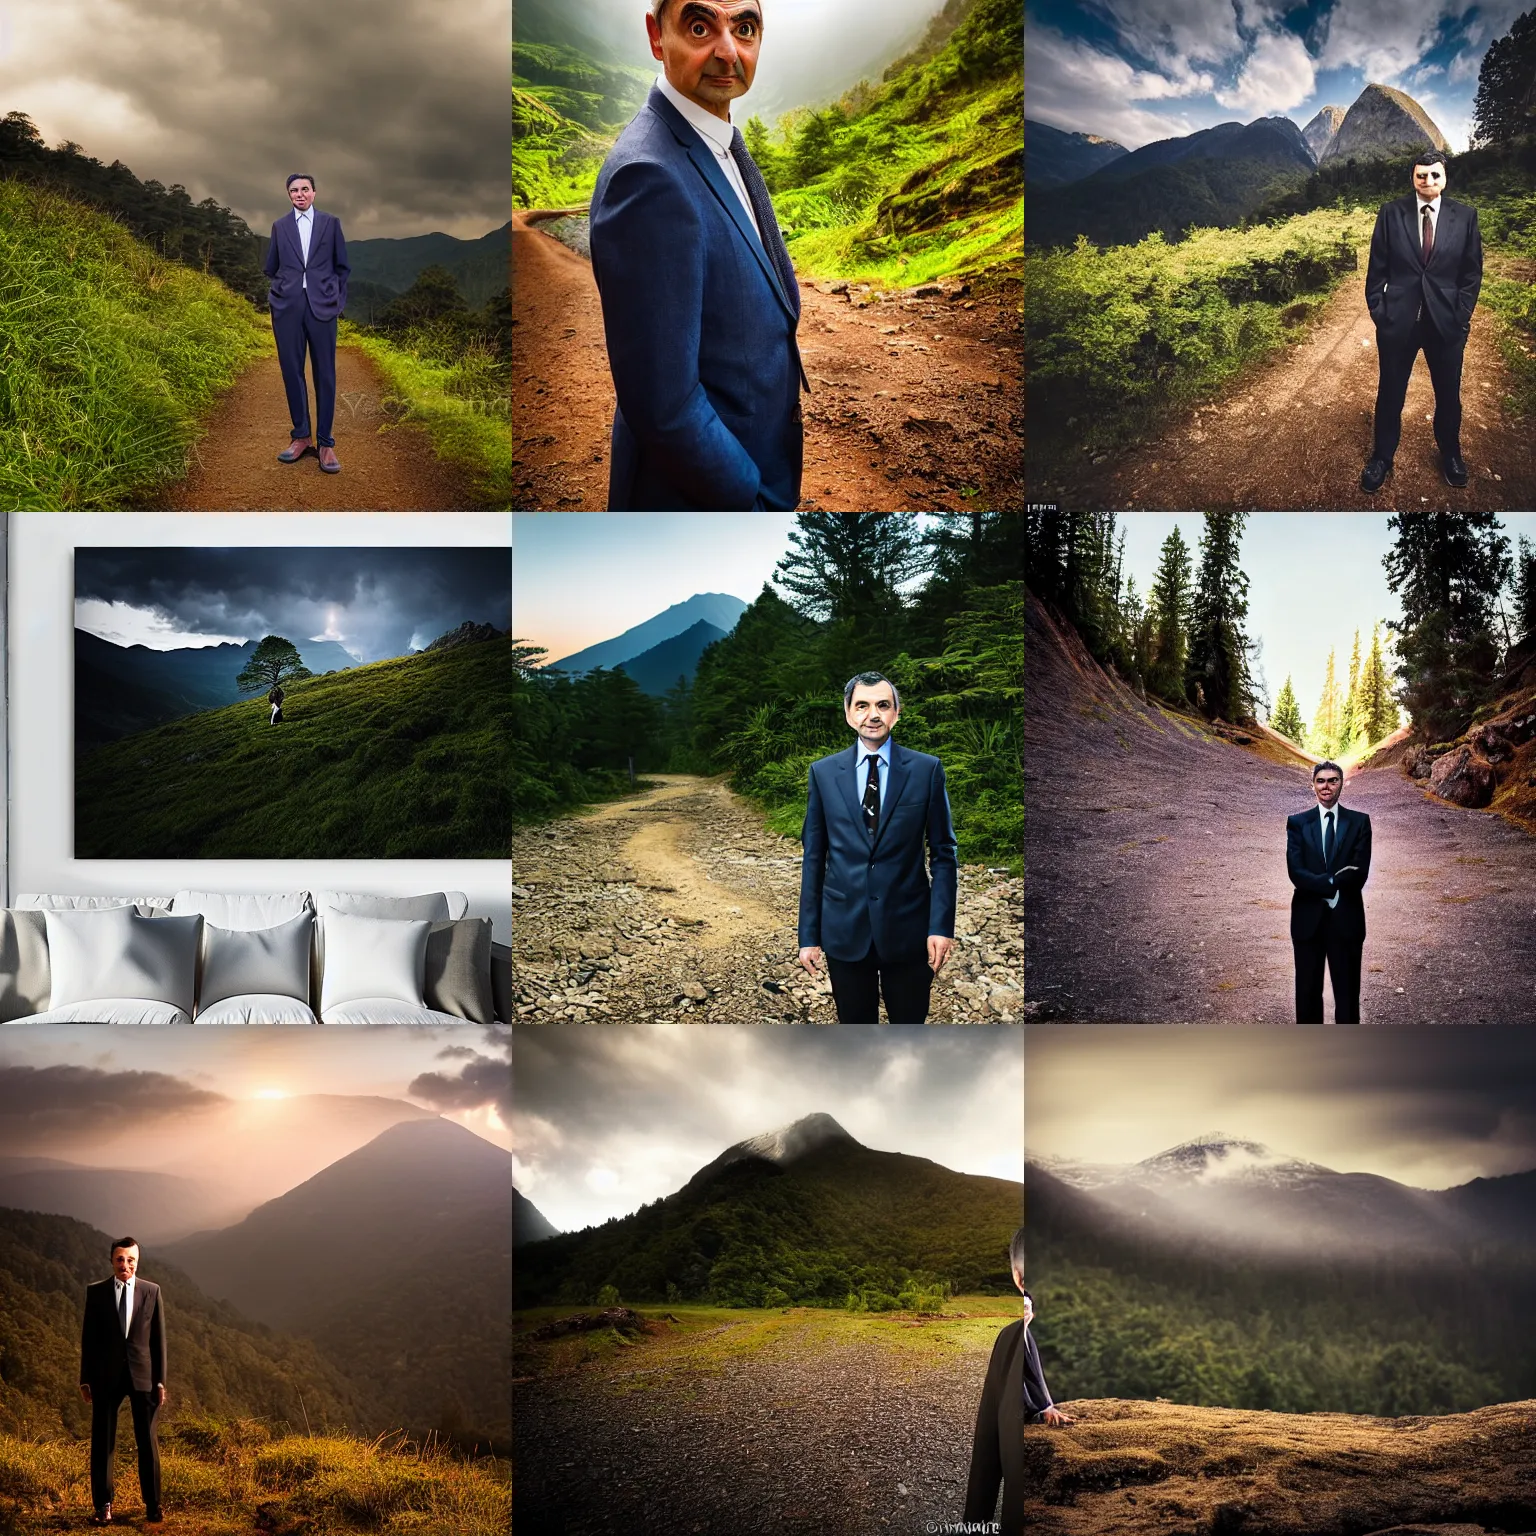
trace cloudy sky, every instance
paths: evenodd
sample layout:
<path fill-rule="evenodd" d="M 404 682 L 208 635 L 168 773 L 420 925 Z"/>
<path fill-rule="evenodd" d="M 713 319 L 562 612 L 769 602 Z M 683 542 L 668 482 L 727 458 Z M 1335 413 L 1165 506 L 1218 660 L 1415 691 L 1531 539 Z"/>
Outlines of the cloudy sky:
<path fill-rule="evenodd" d="M 515 1184 L 560 1230 L 573 1230 L 626 1214 L 677 1189 L 728 1146 L 817 1112 L 829 1113 L 857 1140 L 869 1148 L 925 1157 L 957 1171 L 1014 1179 L 1022 1177 L 1023 1031 L 1006 1027 L 951 1029 L 916 1026 L 576 1026 L 519 1028 L 514 1031 L 512 1134 Z"/>
<path fill-rule="evenodd" d="M 1490 41 L 1506 34 L 1529 0 L 1300 0 L 1028 0 L 1026 11 L 1026 116 L 1065 130 L 1094 133 L 1131 148 L 1229 121 L 1288 114 L 1303 128 L 1322 105 L 1350 106 L 1368 82 L 1393 86 L 1408 92 L 1425 108 L 1455 150 L 1466 149 L 1479 66 Z"/>
<path fill-rule="evenodd" d="M 270 0 L 250 5 L 210 0 L 0 0 L 0 102 L 31 117 L 50 146 L 68 138 L 105 164 L 120 159 L 142 179 L 184 184 L 195 201 L 212 196 L 262 234 L 289 208 L 283 186 L 288 173 L 303 170 L 317 177 L 317 206 L 341 216 L 349 238 L 400 237 L 438 231 L 473 239 L 507 223 L 510 201 L 509 0 Z"/>
<path fill-rule="evenodd" d="M 1361 630 L 1362 658 L 1368 652 L 1372 623 L 1381 620 L 1383 643 L 1389 640 L 1384 621 L 1401 617 L 1400 602 L 1388 588 L 1382 560 L 1397 542 L 1386 513 L 1323 513 L 1255 513 L 1248 516 L 1241 547 L 1242 565 L 1250 580 L 1249 634 L 1263 641 L 1261 662 L 1272 704 L 1289 672 L 1304 720 L 1309 724 L 1320 701 L 1329 649 L 1335 648 L 1337 677 L 1345 688 L 1354 630 Z M 1126 567 L 1144 596 L 1154 579 L 1163 542 L 1176 525 L 1190 550 L 1193 568 L 1198 571 L 1203 514 L 1120 513 L 1118 526 L 1126 531 Z M 1513 555 L 1521 535 L 1536 544 L 1536 513 L 1499 513 Z M 1326 541 L 1328 559 L 1317 559 L 1321 541 Z"/>
<path fill-rule="evenodd" d="M 272 632 L 298 640 L 335 640 L 365 663 L 418 650 L 467 620 L 508 628 L 510 595 L 505 548 L 116 548 L 81 547 L 75 552 L 76 626 L 119 645 L 141 644 L 160 650 L 260 638 Z"/>
<path fill-rule="evenodd" d="M 1030 1026 L 1026 1047 L 1026 1133 L 1030 1152 L 1089 1162 L 1134 1162 L 1213 1131 L 1264 1143 L 1277 1152 L 1318 1162 L 1339 1171 L 1373 1173 L 1421 1188 L 1444 1188 L 1473 1179 L 1536 1169 L 1536 1031 L 1514 1027 L 1343 1029 L 1075 1026 Z"/>

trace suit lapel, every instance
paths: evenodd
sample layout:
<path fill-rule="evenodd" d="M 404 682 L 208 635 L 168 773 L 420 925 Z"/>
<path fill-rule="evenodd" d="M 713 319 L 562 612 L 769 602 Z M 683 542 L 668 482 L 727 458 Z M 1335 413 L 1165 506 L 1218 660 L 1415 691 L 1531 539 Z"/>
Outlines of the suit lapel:
<path fill-rule="evenodd" d="M 1321 828 L 1321 820 L 1315 808 L 1306 817 L 1304 834 L 1310 846 L 1315 851 L 1318 867 L 1324 868 Z"/>
<path fill-rule="evenodd" d="M 876 847 L 888 823 L 891 814 L 905 789 L 909 775 L 906 754 L 892 741 L 890 765 L 887 778 L 887 792 L 882 799 L 875 840 Z"/>
<path fill-rule="evenodd" d="M 849 815 L 863 831 L 863 815 L 861 802 L 855 788 L 855 783 L 859 761 L 859 747 L 856 743 L 844 756 L 846 761 L 840 762 L 836 771 Z"/>

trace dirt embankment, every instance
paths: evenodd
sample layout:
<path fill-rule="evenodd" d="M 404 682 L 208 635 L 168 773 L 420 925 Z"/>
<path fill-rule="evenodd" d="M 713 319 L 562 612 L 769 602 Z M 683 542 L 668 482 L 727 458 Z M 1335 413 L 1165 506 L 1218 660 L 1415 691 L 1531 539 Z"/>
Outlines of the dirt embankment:
<path fill-rule="evenodd" d="M 514 1427 L 517 1473 L 514 1524 L 530 1536 L 696 1532 L 703 1536 L 909 1536 L 961 1518 L 976 1411 L 990 1342 L 925 1355 L 839 1334 L 828 1319 L 799 1312 L 682 1335 L 661 1322 L 614 1358 L 531 1376 L 527 1346 L 517 1349 Z"/>
<path fill-rule="evenodd" d="M 1144 702 L 1094 663 L 1075 635 L 1057 625 L 1032 598 L 1027 607 L 1026 768 L 1026 1016 L 1084 1021 L 1280 1023 L 1294 1021 L 1294 962 L 1289 936 L 1290 885 L 1285 866 L 1285 817 L 1315 804 L 1304 760 L 1222 739 L 1193 719 Z M 1360 1016 L 1365 1023 L 1528 1023 L 1536 1006 L 1536 837 L 1490 811 L 1457 808 L 1416 785 L 1395 761 L 1349 773 L 1342 802 L 1373 817 L 1373 861 L 1364 896 L 1367 922 Z"/>
<path fill-rule="evenodd" d="M 1375 336 L 1359 280 L 1350 279 L 1332 296 L 1314 330 L 1242 379 L 1228 395 L 1184 415 L 1148 441 L 1029 478 L 1031 499 L 1058 499 L 1082 507 L 1160 509 L 1212 508 L 1375 509 L 1515 509 L 1536 506 L 1536 456 L 1531 423 L 1513 414 L 1506 401 L 1513 384 L 1496 340 L 1500 321 L 1485 304 L 1475 311 L 1464 362 L 1462 446 L 1470 477 L 1468 488 L 1454 490 L 1445 483 L 1431 425 L 1435 399 L 1423 356 L 1415 364 L 1402 417 L 1402 438 L 1389 482 L 1373 496 L 1361 490 L 1358 476 L 1371 453 L 1378 372 Z M 1498 259 L 1489 259 L 1490 276 L 1501 268 Z"/>
<path fill-rule="evenodd" d="M 665 774 L 655 789 L 581 815 L 514 833 L 514 999 L 518 1018 L 551 1022 L 563 1020 L 742 1022 L 773 1021 L 835 1022 L 835 1009 L 824 969 L 813 980 L 798 963 L 799 842 L 766 832 L 761 817 L 718 780 Z M 1014 1021 L 1022 1009 L 1022 880 L 962 865 L 955 951 L 933 985 L 932 1022 L 994 1023 Z"/>
<path fill-rule="evenodd" d="M 812 393 L 801 397 L 806 437 L 801 509 L 832 511 L 1021 509 L 1023 501 L 1021 323 L 1016 285 L 942 283 L 881 295 L 864 285 L 802 282 L 799 341 Z M 607 505 L 609 445 L 614 399 L 598 295 L 588 261 L 538 228 L 540 211 L 517 211 L 513 218 L 513 410 L 517 508 L 529 510 L 603 510 Z"/>
<path fill-rule="evenodd" d="M 1110 1399 L 1062 1405 L 1078 1422 L 1062 1429 L 1026 1426 L 1026 1529 L 1034 1536 L 1336 1536 L 1481 1536 L 1536 1530 L 1536 1402 L 1505 1404 L 1457 1415 L 1387 1419 L 1325 1413 L 1293 1415 Z"/>
<path fill-rule="evenodd" d="M 389 425 L 393 419 L 385 404 L 389 391 L 369 358 L 353 346 L 337 348 L 337 394 L 334 433 L 341 474 L 322 473 L 314 453 L 294 464 L 281 464 L 276 456 L 288 443 L 292 426 L 277 356 L 265 355 L 244 372 L 221 402 L 204 436 L 191 448 L 189 475 L 157 503 L 171 510 L 438 511 L 481 506 L 466 476 L 436 458 L 430 437 L 415 424 Z"/>

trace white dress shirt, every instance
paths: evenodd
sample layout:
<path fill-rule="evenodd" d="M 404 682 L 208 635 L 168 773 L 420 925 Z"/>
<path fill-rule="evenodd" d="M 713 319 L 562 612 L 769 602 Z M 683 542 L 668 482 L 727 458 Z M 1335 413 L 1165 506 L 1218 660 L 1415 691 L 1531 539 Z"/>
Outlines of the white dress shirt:
<path fill-rule="evenodd" d="M 663 75 L 657 80 L 658 88 L 698 134 L 713 153 L 725 176 L 738 198 L 760 240 L 761 234 L 740 170 L 731 152 L 735 129 L 731 123 L 722 120 L 684 96 Z"/>
<path fill-rule="evenodd" d="M 891 753 L 892 736 L 888 735 L 882 745 L 872 753 L 867 747 L 862 736 L 857 743 L 855 774 L 856 801 L 862 806 L 868 772 L 868 757 L 875 756 L 878 765 L 877 772 L 882 812 L 886 802 Z"/>
<path fill-rule="evenodd" d="M 1421 197 L 1417 198 L 1418 206 L 1416 213 L 1416 232 L 1422 249 L 1423 215 L 1428 210 L 1434 238 L 1438 242 L 1438 216 L 1441 209 L 1441 197 L 1437 196 L 1434 200 L 1430 201 Z"/>
<path fill-rule="evenodd" d="M 1341 835 L 1341 824 L 1340 807 L 1336 801 L 1334 807 L 1325 809 L 1319 802 L 1320 830 L 1320 839 L 1326 852 L 1327 816 L 1332 813 L 1334 819 L 1334 848 L 1336 857 Z M 1341 894 L 1337 889 L 1334 894 L 1325 904 L 1334 909 L 1337 905 Z"/>
<path fill-rule="evenodd" d="M 295 209 L 294 215 L 303 259 L 307 268 L 313 224 L 313 206 L 308 210 L 302 211 Z M 302 278 L 302 286 L 307 289 L 307 275 Z"/>
<path fill-rule="evenodd" d="M 122 1316 L 122 1294 L 125 1288 L 128 1294 L 127 1316 L 130 1327 L 133 1313 L 134 1277 L 125 1282 L 114 1277 L 114 1308 L 118 1315 Z M 127 1332 L 125 1328 L 125 1338 Z"/>

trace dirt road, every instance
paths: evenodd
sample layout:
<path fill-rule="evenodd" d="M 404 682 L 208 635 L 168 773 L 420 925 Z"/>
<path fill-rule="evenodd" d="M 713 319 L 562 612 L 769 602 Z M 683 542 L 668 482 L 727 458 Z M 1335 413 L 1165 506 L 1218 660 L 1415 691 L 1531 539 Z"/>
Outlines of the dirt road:
<path fill-rule="evenodd" d="M 1335 292 L 1314 330 L 1259 369 L 1227 397 L 1188 413 L 1152 440 L 1112 454 L 1098 468 L 1087 464 L 1054 490 L 1065 500 L 1083 507 L 1154 509 L 1220 508 L 1345 509 L 1509 509 L 1536 506 L 1536 452 L 1530 423 L 1517 420 L 1504 407 L 1510 379 L 1495 338 L 1500 322 L 1485 304 L 1475 311 L 1463 369 L 1463 450 L 1471 479 L 1467 488 L 1456 492 L 1445 483 L 1431 425 L 1434 395 L 1422 355 L 1415 365 L 1402 418 L 1402 438 L 1390 480 L 1375 496 L 1366 495 L 1357 482 L 1372 447 L 1372 420 L 1378 377 L 1374 330 L 1365 306 L 1361 281 L 1351 277 Z M 1490 258 L 1489 275 L 1496 275 L 1500 263 Z"/>
<path fill-rule="evenodd" d="M 521 1379 L 515 1388 L 516 1528 L 533 1536 L 673 1531 L 748 1536 L 916 1536 L 929 1522 L 958 1521 L 963 1511 L 974 1420 L 990 1342 L 927 1354 L 840 1334 L 837 1318 L 768 1313 L 762 1323 L 731 1322 L 705 1337 L 643 1339 L 611 1361 L 591 1362 L 560 1374 Z"/>
<path fill-rule="evenodd" d="M 1032 602 L 1028 610 L 1030 672 L 1026 700 L 1026 1006 L 1033 1016 L 1087 1021 L 1280 1023 L 1294 1021 L 1294 964 L 1289 935 L 1290 886 L 1285 867 L 1285 817 L 1315 803 L 1305 765 L 1289 766 L 1200 733 L 1109 680 L 1082 654 L 1069 656 L 1061 634 Z M 1456 808 L 1419 787 L 1396 764 L 1349 773 L 1341 802 L 1373 818 L 1373 862 L 1364 895 L 1367 922 L 1361 1009 L 1364 1024 L 1530 1023 L 1536 1015 L 1536 839 L 1491 812 Z"/>
<path fill-rule="evenodd" d="M 343 467 L 341 474 L 322 473 L 313 454 L 290 466 L 276 461 L 290 437 L 290 419 L 277 355 L 263 356 L 240 377 L 219 406 L 205 435 L 191 448 L 191 473 L 157 504 L 173 510 L 422 511 L 450 510 L 480 506 L 465 476 L 436 458 L 429 436 L 415 425 L 392 425 L 383 405 L 388 390 L 367 356 L 353 346 L 337 348 L 336 451 Z"/>
<path fill-rule="evenodd" d="M 881 297 L 845 284 L 802 282 L 799 340 L 812 394 L 801 397 L 805 423 L 804 511 L 1017 509 L 1022 505 L 1022 381 L 1016 294 L 947 283 Z M 518 508 L 533 510 L 603 510 L 607 504 L 609 440 L 614 403 L 599 300 L 588 261 L 537 228 L 537 210 L 513 213 L 513 411 Z"/>
<path fill-rule="evenodd" d="M 658 787 L 587 813 L 514 833 L 514 998 L 518 1017 L 542 1021 L 568 1020 L 741 1022 L 788 1021 L 835 1022 L 835 1009 L 824 970 L 813 980 L 798 963 L 799 842 L 767 833 L 760 815 L 733 794 L 722 780 L 664 774 Z M 1022 881 L 962 865 L 955 952 L 935 983 L 930 1019 L 935 1022 L 1009 1022 L 1022 1005 Z"/>

